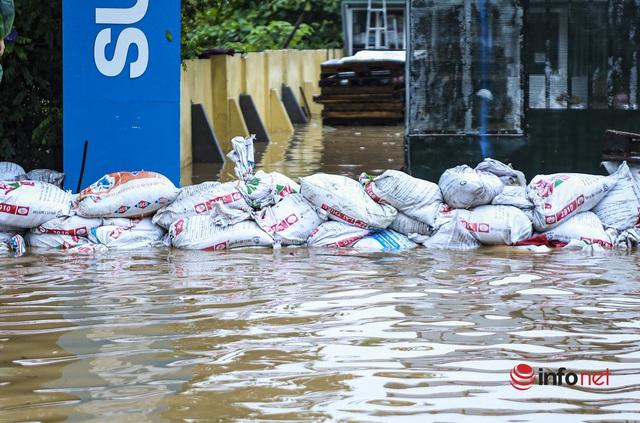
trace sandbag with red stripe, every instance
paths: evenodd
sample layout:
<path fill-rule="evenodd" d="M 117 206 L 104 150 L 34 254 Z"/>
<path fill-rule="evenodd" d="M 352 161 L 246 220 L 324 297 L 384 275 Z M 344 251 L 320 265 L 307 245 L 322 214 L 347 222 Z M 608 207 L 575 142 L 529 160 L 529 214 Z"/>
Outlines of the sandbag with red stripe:
<path fill-rule="evenodd" d="M 527 194 L 534 204 L 533 223 L 535 230 L 539 232 L 545 232 L 561 224 L 579 213 L 592 210 L 617 184 L 619 178 L 615 175 L 604 176 L 570 173 L 560 173 L 549 175 L 536 175 L 527 187 Z"/>
<path fill-rule="evenodd" d="M 283 245 L 301 245 L 305 244 L 310 234 L 324 222 L 326 221 L 326 216 L 320 217 L 313 206 L 300 194 L 290 194 L 284 198 L 276 205 L 264 208 L 255 217 L 257 223 L 264 231 L 273 236 L 275 240 Z"/>
<path fill-rule="evenodd" d="M 154 223 L 166 229 L 177 220 L 199 215 L 207 215 L 212 217 L 216 223 L 222 226 L 234 224 L 250 218 L 252 210 L 239 190 L 235 182 L 222 183 L 218 182 L 205 182 L 198 185 L 183 187 L 173 203 L 160 209 L 153 218 Z"/>
<path fill-rule="evenodd" d="M 314 230 L 310 235 L 307 241 L 308 246 L 313 247 L 342 248 L 350 247 L 371 233 L 371 231 L 337 221 L 327 221 Z"/>
<path fill-rule="evenodd" d="M 559 225 L 548 231 L 536 234 L 530 238 L 521 241 L 516 245 L 543 245 L 551 247 L 564 247 L 573 240 L 580 241 L 585 241 L 592 244 L 597 244 L 607 248 L 613 248 L 615 240 L 612 240 L 610 234 L 606 231 L 597 215 L 592 212 L 581 212 L 565 220 Z"/>
<path fill-rule="evenodd" d="M 328 214 L 329 219 L 345 223 L 372 231 L 386 229 L 393 221 L 397 214 L 397 210 L 389 204 L 378 204 L 369 196 L 359 182 L 343 176 L 319 173 L 314 175 L 301 178 L 301 194 L 314 206 Z"/>
<path fill-rule="evenodd" d="M 0 226 L 27 229 L 34 228 L 48 221 L 58 217 L 70 215 L 72 195 L 53 185 L 44 182 L 30 181 L 0 182 Z"/>
<path fill-rule="evenodd" d="M 225 227 L 216 225 L 210 216 L 194 216 L 184 219 L 180 219 L 172 224 L 169 231 L 170 240 L 173 246 L 180 249 L 217 251 L 243 247 L 268 247 L 273 246 L 274 241 L 272 237 L 260 228 L 255 221 L 245 221 Z"/>
<path fill-rule="evenodd" d="M 379 176 L 374 178 L 363 173 L 359 178 L 369 196 L 378 203 L 389 204 L 408 217 L 433 227 L 439 209 L 443 202 L 443 198 L 440 189 L 437 184 L 413 177 L 403 172 L 395 170 L 388 170 Z"/>

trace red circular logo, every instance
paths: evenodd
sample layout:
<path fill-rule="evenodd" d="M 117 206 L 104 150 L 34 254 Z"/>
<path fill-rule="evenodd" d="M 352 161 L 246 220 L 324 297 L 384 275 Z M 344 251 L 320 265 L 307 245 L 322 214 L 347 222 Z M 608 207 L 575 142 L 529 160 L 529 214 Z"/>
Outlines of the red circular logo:
<path fill-rule="evenodd" d="M 516 365 L 510 372 L 510 380 L 511 384 L 515 389 L 523 391 L 530 389 L 535 380 L 535 375 L 532 367 L 527 364 L 522 363 Z"/>

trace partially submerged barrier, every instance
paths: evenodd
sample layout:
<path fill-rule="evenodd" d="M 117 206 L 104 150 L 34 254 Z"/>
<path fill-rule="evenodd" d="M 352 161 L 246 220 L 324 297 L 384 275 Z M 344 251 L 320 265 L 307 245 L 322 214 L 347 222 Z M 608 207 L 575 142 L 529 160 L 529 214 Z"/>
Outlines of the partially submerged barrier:
<path fill-rule="evenodd" d="M 528 249 L 566 246 L 592 249 L 637 246 L 640 239 L 640 166 L 605 162 L 610 176 L 563 173 L 536 176 L 527 184 L 523 174 L 496 160 L 486 159 L 475 167 L 459 166 L 444 173 L 437 184 L 412 177 L 399 171 L 389 170 L 376 177 L 363 174 L 358 181 L 342 176 L 319 173 L 300 179 L 300 185 L 281 173 L 254 170 L 253 138 L 235 137 L 228 157 L 234 162 L 237 180 L 225 183 L 210 182 L 178 189 L 165 176 L 152 172 L 122 172 L 106 175 L 75 196 L 45 182 L 27 181 L 17 165 L 0 163 L 0 215 L 0 246 L 22 252 L 24 234 L 29 245 L 35 248 L 56 248 L 78 253 L 157 246 L 207 250 L 224 250 L 233 248 L 302 245 L 383 251 L 415 248 L 420 244 L 427 248 L 468 250 L 484 245 L 505 245 Z"/>
<path fill-rule="evenodd" d="M 265 128 L 266 138 L 278 141 L 289 139 L 294 130 L 292 120 L 283 103 L 283 86 L 289 94 L 289 100 L 295 102 L 292 110 L 298 107 L 297 119 L 301 119 L 299 107 L 308 107 L 310 114 L 319 114 L 323 108 L 311 100 L 320 93 L 319 85 L 321 64 L 327 60 L 342 57 L 342 51 L 334 49 L 326 50 L 274 50 L 235 56 L 221 55 L 205 59 L 189 60 L 184 63 L 182 74 L 181 94 L 182 110 L 181 152 L 182 184 L 190 183 L 189 169 L 193 161 L 191 118 L 191 104 L 201 104 L 212 125 L 214 134 L 225 154 L 231 150 L 230 138 L 238 135 L 247 137 L 251 130 L 247 117 L 242 111 L 240 100 L 241 95 L 250 98 L 255 110 L 252 117 L 252 125 Z"/>

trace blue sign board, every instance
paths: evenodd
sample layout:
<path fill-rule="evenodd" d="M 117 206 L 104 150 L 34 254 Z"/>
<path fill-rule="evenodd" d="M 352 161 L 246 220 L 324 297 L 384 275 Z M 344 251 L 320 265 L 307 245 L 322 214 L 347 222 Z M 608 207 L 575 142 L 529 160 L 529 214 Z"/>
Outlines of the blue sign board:
<path fill-rule="evenodd" d="M 160 172 L 179 185 L 180 173 L 180 23 L 181 9 L 179 0 L 63 0 L 63 58 L 64 88 L 63 123 L 64 166 L 67 188 L 75 190 L 80 175 L 84 144 L 89 141 L 82 186 L 87 186 L 109 172 L 144 170 Z"/>

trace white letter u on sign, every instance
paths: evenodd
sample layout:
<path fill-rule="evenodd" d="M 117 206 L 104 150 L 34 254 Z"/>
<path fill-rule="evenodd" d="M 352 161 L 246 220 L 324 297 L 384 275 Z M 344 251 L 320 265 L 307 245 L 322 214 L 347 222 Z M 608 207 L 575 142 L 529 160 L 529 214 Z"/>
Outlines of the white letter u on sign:
<path fill-rule="evenodd" d="M 147 13 L 149 0 L 137 0 L 135 5 L 128 9 L 116 8 L 96 8 L 96 23 L 99 24 L 114 25 L 118 24 L 123 25 L 131 25 L 140 21 Z"/>

